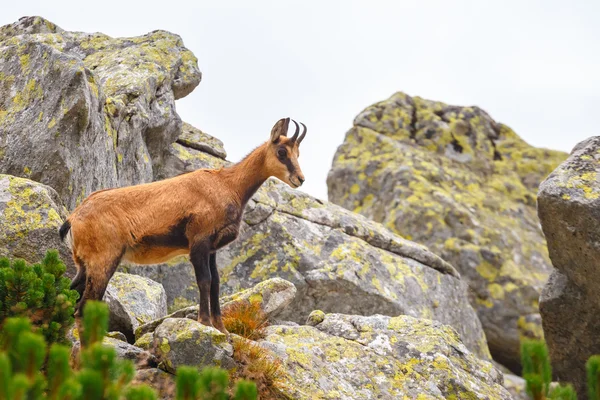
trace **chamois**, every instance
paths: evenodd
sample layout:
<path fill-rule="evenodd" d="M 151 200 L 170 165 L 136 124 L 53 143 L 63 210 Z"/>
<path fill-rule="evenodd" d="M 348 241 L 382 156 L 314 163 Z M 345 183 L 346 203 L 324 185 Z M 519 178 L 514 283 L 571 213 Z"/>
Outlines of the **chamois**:
<path fill-rule="evenodd" d="M 122 259 L 139 264 L 150 264 L 164 262 L 177 255 L 188 254 L 193 265 L 200 294 L 198 320 L 205 325 L 212 326 L 227 334 L 222 321 L 219 300 L 219 278 L 216 262 L 216 251 L 236 239 L 244 209 L 248 201 L 269 177 L 275 176 L 294 188 L 301 186 L 305 179 L 298 163 L 299 146 L 306 134 L 306 126 L 301 123 L 303 131 L 299 137 L 299 124 L 292 120 L 296 128 L 293 137 L 287 137 L 290 118 L 283 118 L 273 126 L 269 140 L 254 150 L 238 163 L 221 169 L 201 169 L 160 181 L 132 186 L 96 191 L 86 198 L 71 214 L 59 230 L 60 237 L 70 245 L 77 272 L 70 287 L 80 293 L 80 299 L 76 307 L 75 317 L 81 318 L 85 302 L 89 300 L 102 300 L 109 282 Z"/>

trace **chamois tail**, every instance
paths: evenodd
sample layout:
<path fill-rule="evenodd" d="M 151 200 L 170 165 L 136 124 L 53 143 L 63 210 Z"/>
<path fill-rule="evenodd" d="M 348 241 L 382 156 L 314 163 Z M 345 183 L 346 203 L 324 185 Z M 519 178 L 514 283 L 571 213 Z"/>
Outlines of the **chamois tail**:
<path fill-rule="evenodd" d="M 72 246 L 72 239 L 71 224 L 69 220 L 66 220 L 59 229 L 59 234 L 62 242 L 63 241 L 70 249 Z"/>

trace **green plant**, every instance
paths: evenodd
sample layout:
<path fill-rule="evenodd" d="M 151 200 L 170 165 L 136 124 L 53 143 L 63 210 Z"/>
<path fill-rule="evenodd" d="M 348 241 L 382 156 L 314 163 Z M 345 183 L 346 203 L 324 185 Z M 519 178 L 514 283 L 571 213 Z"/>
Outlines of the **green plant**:
<path fill-rule="evenodd" d="M 586 364 L 587 378 L 588 394 L 589 400 L 600 400 L 600 355 L 596 355 L 589 358 Z"/>
<path fill-rule="evenodd" d="M 258 395 L 256 386 L 254 383 L 242 380 L 238 381 L 233 389 L 233 396 L 228 395 L 229 381 L 229 375 L 226 371 L 219 368 L 206 368 L 199 372 L 196 368 L 190 367 L 180 367 L 177 371 L 177 391 L 176 400 L 183 400 L 256 400 Z"/>
<path fill-rule="evenodd" d="M 577 395 L 575 390 L 571 384 L 559 385 L 550 390 L 550 386 L 552 374 L 547 348 L 545 342 L 537 340 L 523 340 L 521 343 L 521 358 L 523 369 L 523 377 L 526 381 L 526 389 L 529 396 L 535 400 L 543 400 L 547 399 L 558 400 L 577 400 Z M 586 364 L 587 376 L 588 396 L 589 400 L 600 400 L 600 356 L 596 355 L 589 358 Z"/>
<path fill-rule="evenodd" d="M 30 320 L 37 332 L 41 333 L 48 343 L 67 343 L 66 334 L 74 322 L 73 316 L 75 304 L 79 296 L 77 292 L 69 289 L 70 280 L 63 276 L 66 269 L 55 250 L 49 250 L 41 263 L 31 265 L 20 259 L 16 259 L 12 263 L 6 258 L 0 258 L 0 329 L 9 317 L 24 317 Z"/>
<path fill-rule="evenodd" d="M 551 368 L 549 360 L 547 347 L 543 341 L 526 339 L 521 342 L 521 351 L 522 371 L 523 377 L 526 381 L 526 389 L 529 396 L 536 400 L 545 400 L 548 394 L 551 381 Z"/>

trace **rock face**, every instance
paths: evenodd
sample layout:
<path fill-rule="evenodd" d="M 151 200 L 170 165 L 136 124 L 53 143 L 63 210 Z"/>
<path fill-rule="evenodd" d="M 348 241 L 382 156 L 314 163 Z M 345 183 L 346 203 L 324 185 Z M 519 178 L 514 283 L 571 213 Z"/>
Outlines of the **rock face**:
<path fill-rule="evenodd" d="M 402 399 L 511 399 L 510 395 L 502 386 L 502 374 L 489 362 L 482 361 L 467 350 L 454 329 L 433 321 L 413 318 L 409 316 L 391 317 L 375 315 L 369 317 L 334 314 L 327 314 L 316 327 L 304 326 L 273 326 L 269 328 L 267 337 L 260 342 L 262 346 L 272 350 L 282 361 L 284 366 L 285 394 L 294 399 Z"/>
<path fill-rule="evenodd" d="M 140 37 L 115 39 L 99 33 L 92 34 L 66 31 L 39 17 L 26 17 L 13 24 L 0 27 L 0 151 L 0 170 L 6 173 L 29 178 L 53 187 L 70 209 L 94 190 L 153 181 L 155 174 L 160 175 L 171 145 L 181 133 L 181 121 L 175 110 L 175 100 L 188 94 L 197 86 L 201 78 L 196 59 L 176 35 L 163 31 L 156 31 Z"/>
<path fill-rule="evenodd" d="M 185 318 L 168 318 L 157 327 L 153 334 L 150 346 L 160 360 L 160 368 L 173 374 L 179 366 L 185 365 L 196 366 L 200 369 L 210 366 L 218 366 L 225 369 L 231 369 L 236 365 L 232 357 L 233 353 L 233 347 L 227 340 L 226 336 L 214 328 L 207 327 L 196 321 Z"/>
<path fill-rule="evenodd" d="M 72 277 L 76 271 L 68 248 L 61 242 L 57 233 L 58 229 L 62 224 L 66 212 L 56 191 L 45 185 L 30 180 L 12 176 L 0 174 L 0 257 L 22 258 L 31 263 L 36 263 L 43 259 L 47 249 L 52 248 L 59 250 L 62 259 L 67 266 L 67 275 Z"/>
<path fill-rule="evenodd" d="M 280 315 L 283 311 L 293 300 L 297 291 L 295 287 L 292 283 L 279 278 L 273 278 L 262 282 L 251 288 L 239 292 L 233 295 L 220 298 L 221 309 L 223 313 L 226 313 L 228 308 L 239 302 L 251 302 L 260 304 L 262 310 L 269 321 L 273 321 L 276 316 Z M 153 332 L 166 318 L 183 318 L 190 316 L 195 320 L 198 315 L 199 305 L 180 309 L 165 317 L 157 319 L 140 326 L 135 332 L 135 336 L 139 341 L 145 334 Z"/>
<path fill-rule="evenodd" d="M 390 98 L 367 108 L 356 117 L 354 125 L 337 151 L 328 179 L 329 200 L 381 223 L 404 237 L 426 245 L 457 268 L 470 287 L 471 303 L 476 309 L 483 325 L 492 354 L 495 359 L 514 370 L 519 370 L 519 340 L 521 336 L 542 338 L 538 304 L 539 294 L 552 269 L 536 213 L 536 186 L 567 156 L 563 153 L 530 147 L 508 127 L 492 120 L 488 114 L 476 107 L 458 107 L 397 93 Z"/>
<path fill-rule="evenodd" d="M 109 330 L 118 331 L 124 333 L 129 342 L 133 342 L 135 338 L 134 332 L 139 326 L 167 315 L 167 310 L 166 295 L 162 285 L 151 280 L 140 276 L 129 274 L 117 273 L 112 277 L 104 297 L 104 301 L 108 304 L 110 315 L 109 326 Z"/>
<path fill-rule="evenodd" d="M 580 399 L 587 399 L 585 363 L 591 355 L 600 354 L 600 318 L 600 297 L 597 293 L 600 282 L 600 251 L 598 247 L 600 211 L 600 137 L 593 137 L 576 145 L 568 159 L 557 168 L 540 186 L 538 201 L 538 212 L 547 241 L 551 260 L 556 268 L 543 291 L 540 303 L 544 332 L 556 378 L 561 381 L 572 382 L 576 388 Z"/>

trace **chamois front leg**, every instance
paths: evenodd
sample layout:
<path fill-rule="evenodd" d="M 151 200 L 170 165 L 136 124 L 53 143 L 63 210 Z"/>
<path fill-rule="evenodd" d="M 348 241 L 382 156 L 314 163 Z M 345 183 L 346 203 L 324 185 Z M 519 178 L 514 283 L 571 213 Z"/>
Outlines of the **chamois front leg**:
<path fill-rule="evenodd" d="M 200 294 L 198 321 L 207 326 L 213 326 L 211 322 L 209 306 L 210 303 L 211 275 L 209 263 L 210 251 L 210 242 L 205 239 L 192 243 L 190 254 L 190 259 L 193 265 Z"/>
<path fill-rule="evenodd" d="M 213 326 L 223 333 L 227 335 L 228 332 L 224 325 L 222 321 L 220 305 L 219 299 L 220 283 L 219 274 L 217 269 L 216 260 L 216 252 L 212 252 L 210 256 L 209 262 L 210 266 L 211 280 L 210 299 L 211 319 Z"/>

